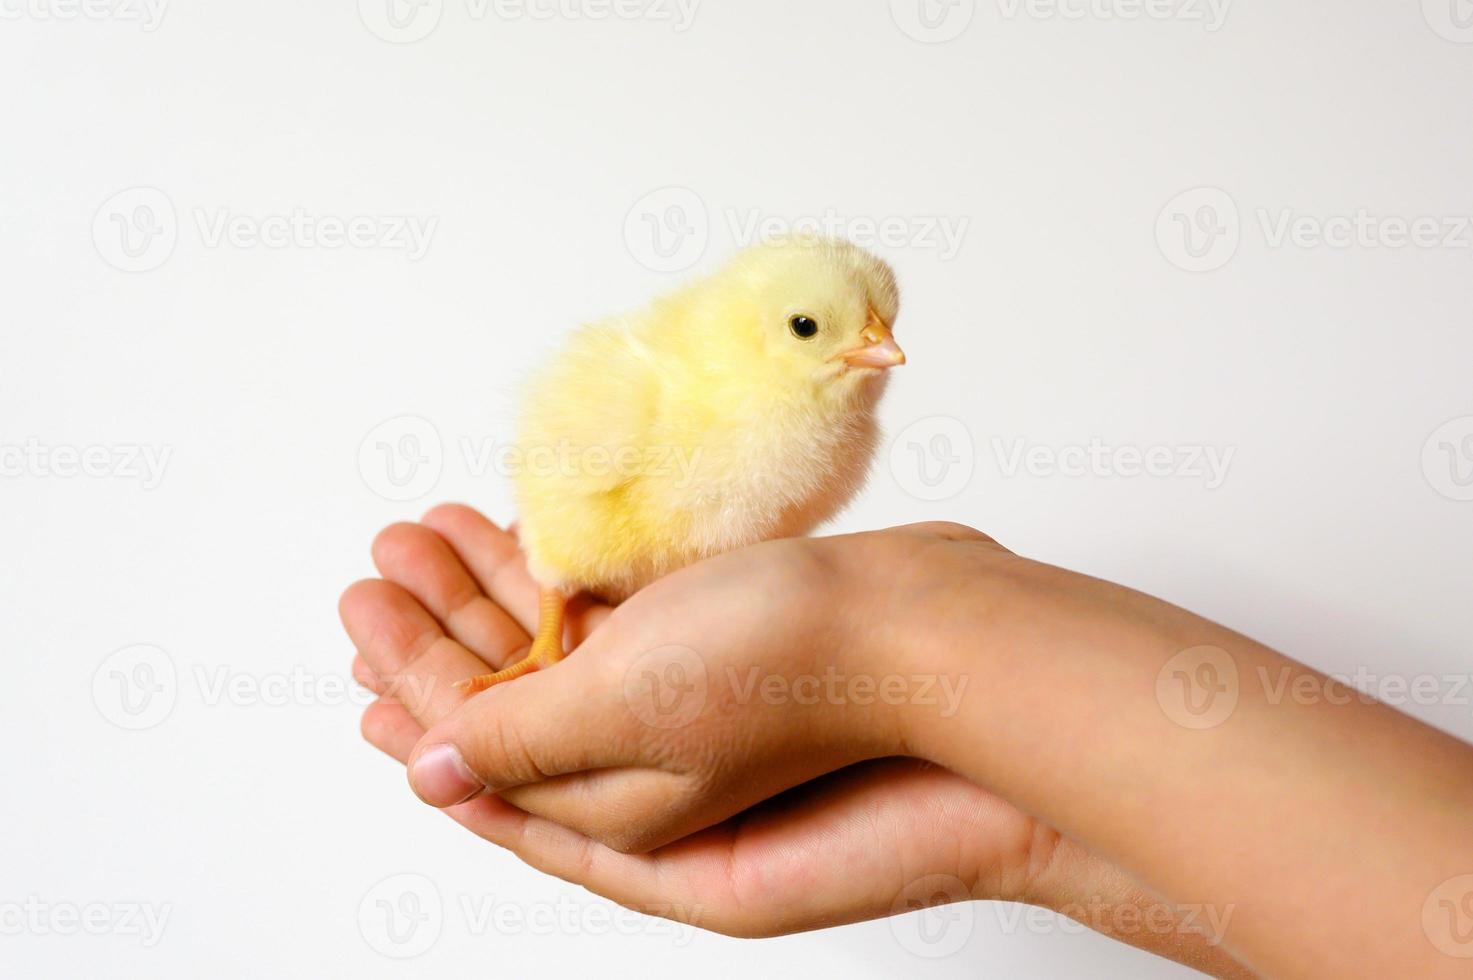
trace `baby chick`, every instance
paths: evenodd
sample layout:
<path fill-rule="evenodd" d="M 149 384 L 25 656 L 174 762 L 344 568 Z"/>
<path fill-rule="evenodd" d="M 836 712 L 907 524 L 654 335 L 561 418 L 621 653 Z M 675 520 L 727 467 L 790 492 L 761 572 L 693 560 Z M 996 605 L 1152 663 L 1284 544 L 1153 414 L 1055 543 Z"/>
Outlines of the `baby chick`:
<path fill-rule="evenodd" d="M 661 576 L 703 558 L 768 539 L 802 535 L 836 513 L 862 484 L 878 439 L 873 412 L 889 368 L 906 362 L 891 332 L 900 302 L 894 273 L 882 259 L 841 240 L 793 237 L 749 248 L 712 276 L 654 302 L 642 311 L 585 326 L 533 381 L 524 396 L 518 440 L 522 464 L 514 482 L 529 573 L 541 586 L 540 623 L 527 657 L 506 670 L 462 683 L 462 690 L 477 692 L 561 660 L 566 599 L 584 590 L 617 602 Z"/>

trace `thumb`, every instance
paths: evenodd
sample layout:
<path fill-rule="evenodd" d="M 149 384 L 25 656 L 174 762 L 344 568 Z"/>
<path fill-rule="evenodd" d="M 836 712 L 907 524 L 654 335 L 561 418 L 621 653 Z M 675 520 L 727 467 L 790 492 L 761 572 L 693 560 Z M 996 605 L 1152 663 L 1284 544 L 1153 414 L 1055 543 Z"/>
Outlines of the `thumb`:
<path fill-rule="evenodd" d="M 584 669 L 573 659 L 490 689 L 466 702 L 424 734 L 412 753 L 407 767 L 411 787 L 425 803 L 440 808 L 457 805 L 486 792 L 495 793 L 566 774 L 621 765 L 632 762 L 634 733 L 621 737 L 632 721 L 617 691 L 596 683 L 598 671 Z"/>

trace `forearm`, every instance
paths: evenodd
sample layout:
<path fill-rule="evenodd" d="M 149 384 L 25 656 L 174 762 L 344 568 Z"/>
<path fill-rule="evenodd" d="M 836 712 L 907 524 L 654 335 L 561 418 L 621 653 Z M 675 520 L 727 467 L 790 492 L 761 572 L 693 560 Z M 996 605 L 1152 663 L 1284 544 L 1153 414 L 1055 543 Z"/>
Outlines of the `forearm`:
<path fill-rule="evenodd" d="M 916 752 L 980 782 L 1114 862 L 1172 901 L 1232 911 L 1226 948 L 1269 975 L 1451 975 L 1467 965 L 1436 950 L 1422 930 L 1422 909 L 1430 894 L 1447 879 L 1473 871 L 1473 754 L 1469 747 L 1393 711 L 1337 690 L 1319 675 L 1236 633 L 1140 593 L 1022 560 L 985 557 L 986 569 L 952 595 L 944 613 L 924 609 L 895 635 L 914 663 L 942 664 L 968 679 L 968 695 L 955 717 L 912 711 L 908 736 Z M 1181 652 L 1205 647 L 1206 668 L 1178 659 L 1185 676 L 1166 666 Z M 1319 697 L 1275 697 L 1298 683 L 1324 693 Z"/>
<path fill-rule="evenodd" d="M 1030 885 L 1030 898 L 1034 903 L 1068 917 L 1101 934 L 1190 967 L 1221 980 L 1253 980 L 1257 975 L 1234 959 L 1222 947 L 1222 941 L 1232 923 L 1232 911 L 1196 904 L 1173 903 L 1150 893 L 1121 870 L 1068 838 L 1061 840 L 1046 869 Z"/>

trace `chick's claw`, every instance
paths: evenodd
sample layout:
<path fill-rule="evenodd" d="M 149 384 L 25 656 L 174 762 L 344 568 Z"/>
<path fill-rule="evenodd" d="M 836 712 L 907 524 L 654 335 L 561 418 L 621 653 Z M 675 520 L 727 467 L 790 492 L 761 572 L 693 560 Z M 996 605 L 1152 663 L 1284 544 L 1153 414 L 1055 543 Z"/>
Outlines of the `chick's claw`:
<path fill-rule="evenodd" d="M 457 690 L 467 694 L 476 694 L 502 683 L 513 680 L 559 661 L 564 655 L 560 647 L 547 647 L 541 650 L 536 643 L 524 659 L 509 667 L 493 674 L 482 675 L 458 682 L 455 686 Z"/>
<path fill-rule="evenodd" d="M 456 683 L 456 689 L 467 694 L 476 694 L 495 686 L 556 663 L 565 657 L 562 645 L 563 621 L 567 599 L 557 590 L 543 589 L 541 593 L 539 622 L 537 635 L 526 657 L 513 665 L 495 673 L 475 677 Z"/>

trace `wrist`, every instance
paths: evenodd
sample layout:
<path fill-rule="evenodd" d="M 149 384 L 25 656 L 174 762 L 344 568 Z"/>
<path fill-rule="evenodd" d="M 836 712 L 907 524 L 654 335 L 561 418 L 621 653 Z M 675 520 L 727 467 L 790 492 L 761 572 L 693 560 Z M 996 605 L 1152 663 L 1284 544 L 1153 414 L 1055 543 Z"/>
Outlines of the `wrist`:
<path fill-rule="evenodd" d="M 890 688 L 885 700 L 893 742 L 886 750 L 946 765 L 943 746 L 957 738 L 965 716 L 975 712 L 984 692 L 979 679 L 987 673 L 979 668 L 1020 632 L 1014 626 L 1026 590 L 1027 568 L 1037 563 L 1018 557 L 977 531 L 959 525 L 926 524 L 830 540 L 843 543 L 841 618 L 850 624 L 844 643 L 848 668 Z"/>

